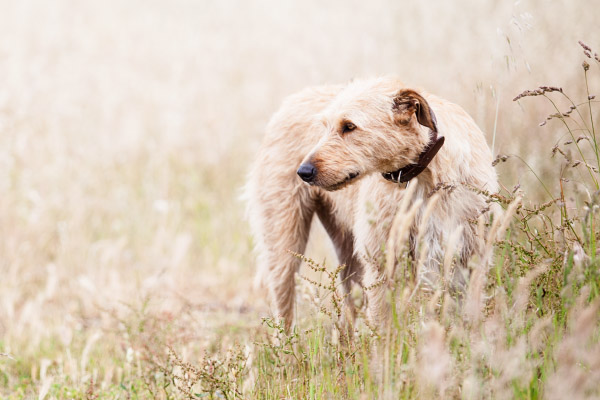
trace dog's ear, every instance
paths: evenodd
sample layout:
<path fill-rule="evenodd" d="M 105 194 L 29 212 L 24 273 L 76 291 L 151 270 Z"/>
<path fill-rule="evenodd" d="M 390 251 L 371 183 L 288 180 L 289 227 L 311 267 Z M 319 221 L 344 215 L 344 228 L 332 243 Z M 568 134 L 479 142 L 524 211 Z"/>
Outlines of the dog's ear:
<path fill-rule="evenodd" d="M 419 94 L 413 90 L 407 89 L 403 89 L 396 94 L 393 101 L 393 109 L 398 123 L 405 125 L 409 123 L 413 114 L 416 114 L 417 120 L 420 124 L 431 129 L 432 131 L 437 132 L 437 121 L 434 113 L 425 99 Z"/>

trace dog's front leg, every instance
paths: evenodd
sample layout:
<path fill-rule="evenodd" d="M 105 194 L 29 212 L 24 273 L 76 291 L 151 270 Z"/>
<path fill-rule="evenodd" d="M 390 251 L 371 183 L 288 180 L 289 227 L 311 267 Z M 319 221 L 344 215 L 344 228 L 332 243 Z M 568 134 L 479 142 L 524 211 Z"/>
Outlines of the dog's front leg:
<path fill-rule="evenodd" d="M 355 247 L 357 254 L 363 265 L 364 271 L 362 278 L 362 284 L 367 302 L 367 314 L 369 325 L 380 334 L 385 331 L 389 316 L 389 307 L 386 297 L 386 292 L 388 285 L 385 264 L 385 246 L 388 240 L 390 229 L 402 197 L 402 191 L 398 189 L 396 185 L 381 182 L 381 177 L 375 176 L 366 178 L 358 197 L 353 231 L 355 236 Z"/>

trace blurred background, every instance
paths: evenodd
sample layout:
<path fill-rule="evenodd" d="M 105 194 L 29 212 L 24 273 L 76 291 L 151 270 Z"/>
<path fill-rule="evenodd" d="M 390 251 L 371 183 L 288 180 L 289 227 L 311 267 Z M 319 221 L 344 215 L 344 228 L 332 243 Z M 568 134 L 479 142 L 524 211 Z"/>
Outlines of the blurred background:
<path fill-rule="evenodd" d="M 6 357 L 0 359 L 0 385 L 12 385 L 14 367 L 36 380 L 50 364 L 70 371 L 76 381 L 92 373 L 81 359 L 96 341 L 117 353 L 128 349 L 117 339 L 106 340 L 112 329 L 122 327 L 132 310 L 155 310 L 192 327 L 194 346 L 202 346 L 228 326 L 257 326 L 269 310 L 261 293 L 252 293 L 254 261 L 240 193 L 246 171 L 269 119 L 286 96 L 310 85 L 345 82 L 353 78 L 392 74 L 401 77 L 408 85 L 428 90 L 463 106 L 483 129 L 495 154 L 518 154 L 542 176 L 552 177 L 551 164 L 544 164 L 553 143 L 565 136 L 558 125 L 538 127 L 552 109 L 543 101 L 511 101 L 521 91 L 543 85 L 563 86 L 574 98 L 586 97 L 579 39 L 599 49 L 598 24 L 600 0 L 445 1 L 292 1 L 108 0 L 100 2 L 76 0 L 0 1 L 0 352 L 19 358 L 18 368 Z M 511 187 L 520 182 L 525 188 L 532 178 L 522 163 L 498 167 L 503 184 Z M 336 264 L 322 235 L 317 231 L 310 250 Z"/>

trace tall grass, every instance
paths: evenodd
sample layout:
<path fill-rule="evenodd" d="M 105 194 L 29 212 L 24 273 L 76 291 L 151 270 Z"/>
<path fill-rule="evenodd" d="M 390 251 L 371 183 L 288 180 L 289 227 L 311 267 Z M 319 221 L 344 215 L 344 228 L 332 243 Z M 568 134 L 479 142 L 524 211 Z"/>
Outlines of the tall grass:
<path fill-rule="evenodd" d="M 597 1 L 446 2 L 279 2 L 110 1 L 0 1 L 0 398 L 421 398 L 444 397 L 485 398 L 592 398 L 598 395 L 598 205 L 597 89 L 600 81 L 595 50 L 574 44 L 595 30 Z M 452 251 L 448 251 L 442 280 L 429 288 L 413 276 L 419 262 L 408 261 L 394 272 L 387 291 L 393 315 L 389 327 L 371 327 L 360 310 L 355 326 L 346 325 L 336 282 L 341 266 L 332 265 L 332 253 L 321 230 L 315 230 L 307 256 L 328 262 L 307 261 L 300 278 L 296 330 L 288 335 L 270 318 L 263 293 L 252 290 L 253 265 L 249 235 L 236 197 L 267 121 L 285 96 L 309 85 L 391 73 L 462 105 L 474 116 L 499 155 L 497 168 L 505 189 L 489 199 L 510 208 L 503 238 L 488 246 L 494 259 L 488 270 L 475 269 L 463 308 L 457 306 L 444 278 L 453 272 Z M 544 84 L 558 85 L 563 91 L 540 90 L 542 95 L 511 102 L 517 92 Z M 351 297 L 361 311 L 362 296 L 359 290 Z M 400 224 L 393 246 L 403 246 Z"/>

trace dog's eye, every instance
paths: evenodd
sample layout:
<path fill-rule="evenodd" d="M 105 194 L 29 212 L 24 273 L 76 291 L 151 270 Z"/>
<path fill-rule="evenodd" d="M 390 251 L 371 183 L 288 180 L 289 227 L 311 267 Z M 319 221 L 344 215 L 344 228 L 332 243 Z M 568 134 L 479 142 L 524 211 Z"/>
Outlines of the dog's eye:
<path fill-rule="evenodd" d="M 342 127 L 342 133 L 347 133 L 352 131 L 356 129 L 356 125 L 351 122 L 345 122 Z"/>

